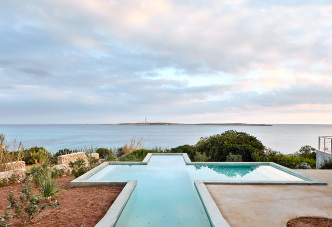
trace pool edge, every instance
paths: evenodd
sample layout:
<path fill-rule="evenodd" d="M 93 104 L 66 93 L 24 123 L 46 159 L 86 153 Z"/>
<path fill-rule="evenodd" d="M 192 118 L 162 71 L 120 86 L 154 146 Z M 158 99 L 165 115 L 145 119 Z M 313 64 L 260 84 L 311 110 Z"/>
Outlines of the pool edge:
<path fill-rule="evenodd" d="M 219 162 L 192 162 L 186 153 L 148 153 L 142 162 L 105 162 L 94 168 L 78 178 L 70 182 L 71 187 L 97 186 L 100 185 L 125 185 L 125 187 L 102 219 L 97 224 L 98 227 L 114 226 L 137 184 L 137 180 L 131 181 L 120 181 L 90 180 L 86 180 L 107 166 L 112 164 L 119 165 L 147 165 L 153 155 L 182 155 L 186 164 L 186 165 L 205 164 L 216 164 Z M 246 164 L 269 165 L 292 175 L 297 176 L 306 180 L 303 182 L 290 182 L 292 181 L 285 182 L 281 181 L 277 182 L 268 181 L 262 182 L 241 182 L 213 181 L 194 181 L 195 186 L 203 204 L 211 224 L 215 227 L 228 227 L 229 225 L 222 215 L 205 185 L 206 184 L 224 184 L 265 185 L 270 184 L 287 185 L 291 184 L 294 185 L 327 185 L 327 183 L 308 176 L 272 162 L 237 162 L 235 163 L 221 163 L 226 165 L 239 164 Z"/>

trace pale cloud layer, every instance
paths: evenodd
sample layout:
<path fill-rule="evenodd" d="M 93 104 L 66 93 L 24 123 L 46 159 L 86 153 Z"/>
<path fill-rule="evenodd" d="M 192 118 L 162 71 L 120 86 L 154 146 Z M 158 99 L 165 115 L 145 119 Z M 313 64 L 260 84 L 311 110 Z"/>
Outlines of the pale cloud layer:
<path fill-rule="evenodd" d="M 119 1 L 103 0 L 45 0 L 27 1 L 10 0 L 0 2 L 0 123 L 110 123 L 143 121 L 145 116 L 151 121 L 196 122 L 296 123 L 332 123 L 332 1 L 287 0 L 172 0 L 123 0 Z"/>

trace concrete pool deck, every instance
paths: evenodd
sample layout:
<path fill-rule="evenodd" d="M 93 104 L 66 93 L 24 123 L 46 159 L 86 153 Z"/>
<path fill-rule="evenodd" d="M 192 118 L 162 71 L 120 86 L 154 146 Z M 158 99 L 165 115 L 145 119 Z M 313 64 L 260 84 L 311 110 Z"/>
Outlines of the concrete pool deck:
<path fill-rule="evenodd" d="M 207 188 L 223 216 L 231 227 L 244 226 L 254 226 L 258 227 L 262 226 L 281 226 L 285 227 L 288 220 L 294 218 L 302 216 L 319 216 L 332 218 L 332 170 L 295 170 L 301 173 L 328 183 L 328 185 L 226 185 L 206 184 Z"/>

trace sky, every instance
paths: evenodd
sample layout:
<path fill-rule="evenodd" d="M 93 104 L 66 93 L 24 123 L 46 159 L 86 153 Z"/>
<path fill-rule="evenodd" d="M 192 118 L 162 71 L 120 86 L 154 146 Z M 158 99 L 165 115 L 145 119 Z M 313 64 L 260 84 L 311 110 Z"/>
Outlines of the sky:
<path fill-rule="evenodd" d="M 4 0 L 0 2 L 0 124 L 91 123 L 143 122 L 146 116 L 148 122 L 212 123 L 328 124 L 332 124 L 332 2 L 320 0 L 132 0 L 36 0 L 32 1 Z"/>

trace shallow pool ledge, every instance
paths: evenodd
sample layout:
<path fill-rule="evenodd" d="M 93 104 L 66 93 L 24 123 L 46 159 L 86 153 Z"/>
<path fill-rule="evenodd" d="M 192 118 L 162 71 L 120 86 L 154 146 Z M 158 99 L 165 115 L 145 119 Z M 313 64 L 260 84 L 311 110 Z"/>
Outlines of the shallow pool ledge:
<path fill-rule="evenodd" d="M 204 181 L 195 181 L 195 186 L 197 190 L 203 204 L 212 226 L 217 227 L 228 227 L 230 226 L 224 218 L 219 210 L 219 209 L 210 194 L 203 182 Z"/>
<path fill-rule="evenodd" d="M 120 215 L 131 195 L 133 191 L 137 184 L 137 180 L 129 180 L 117 198 L 109 209 L 105 215 L 95 226 L 96 227 L 110 227 L 114 226 Z"/>

